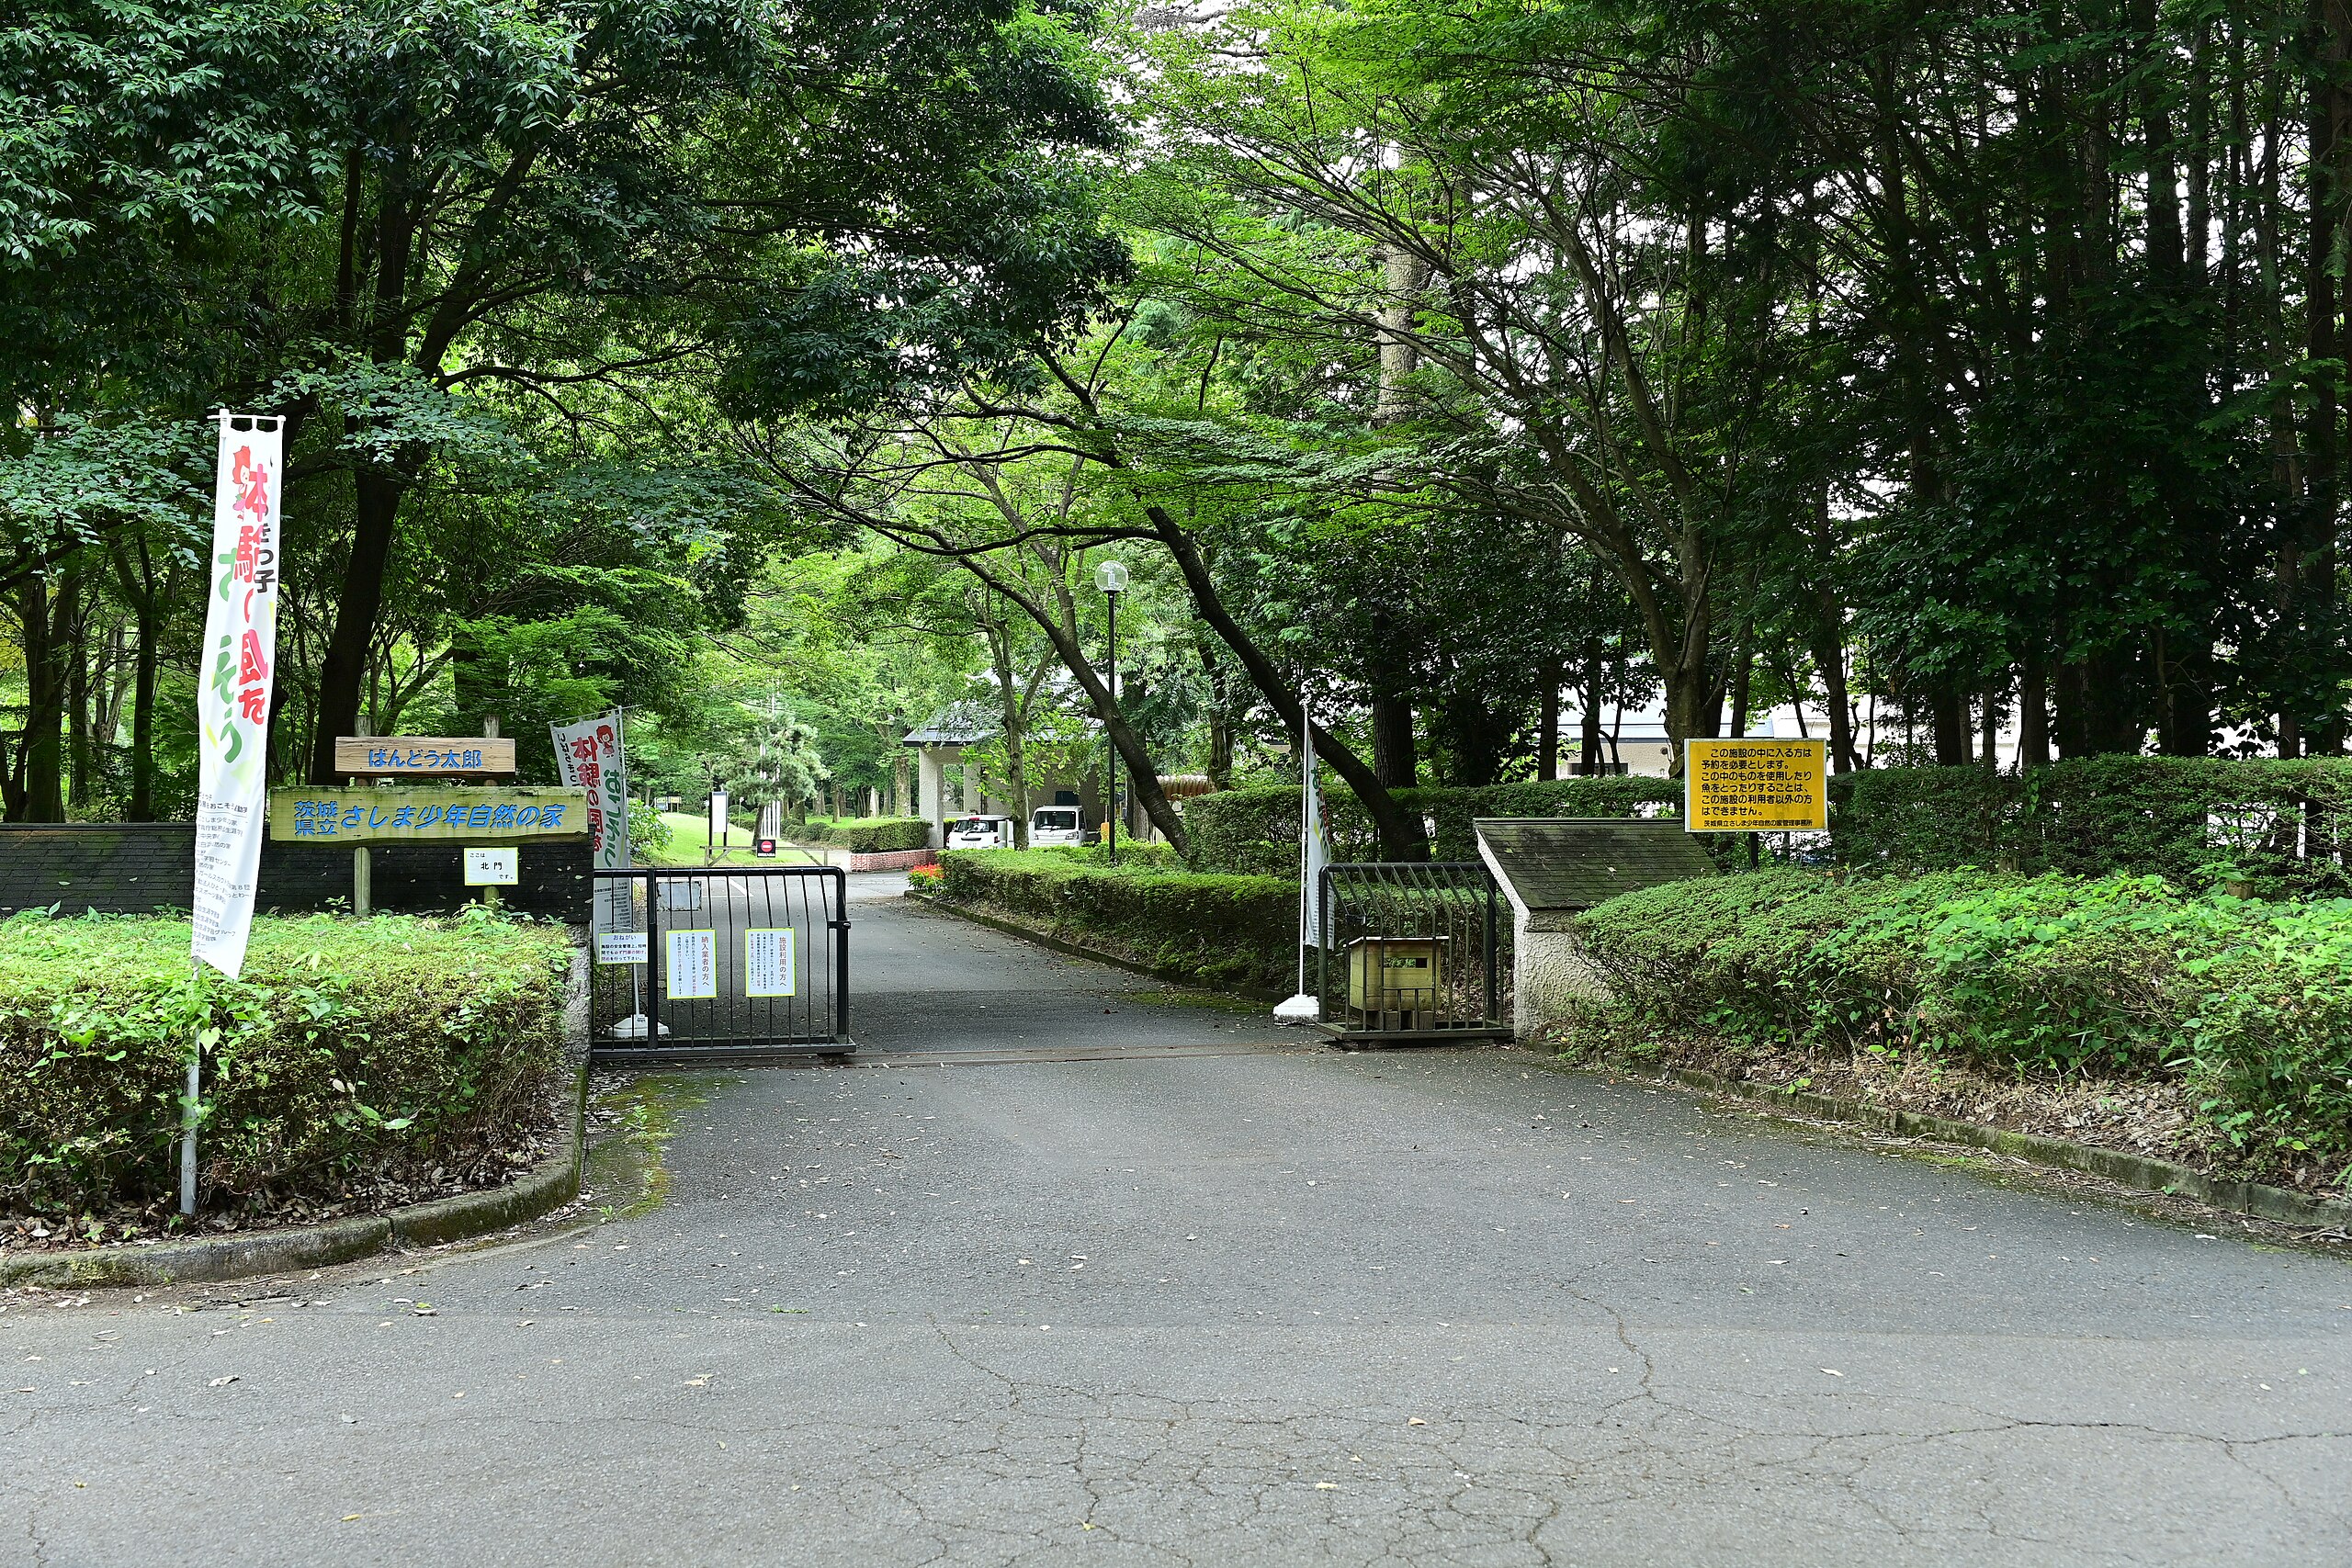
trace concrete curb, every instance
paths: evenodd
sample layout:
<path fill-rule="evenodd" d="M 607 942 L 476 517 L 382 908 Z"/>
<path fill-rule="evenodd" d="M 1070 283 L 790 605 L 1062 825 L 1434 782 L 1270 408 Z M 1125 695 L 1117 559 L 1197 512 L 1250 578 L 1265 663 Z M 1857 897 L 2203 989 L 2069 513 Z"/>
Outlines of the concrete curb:
<path fill-rule="evenodd" d="M 1281 1001 L 1288 993 L 1247 987 L 1207 983 L 1194 974 L 1171 966 L 1154 965 L 1071 941 L 993 912 L 983 912 L 972 906 L 911 891 L 905 896 L 914 902 L 1064 953 L 1099 963 L 1194 990 L 1216 992 L 1250 1000 Z"/>
<path fill-rule="evenodd" d="M 2352 1228 L 2352 1202 L 2329 1201 L 2261 1183 L 2217 1178 L 2176 1163 L 2035 1134 L 2014 1131 L 1804 1090 L 1792 1091 L 1724 1077 L 1704 1069 L 1641 1063 L 1620 1057 L 1593 1057 L 1591 1066 L 1827 1120 L 1860 1124 L 1880 1132 L 1985 1149 L 2047 1167 L 2098 1176 L 2134 1190 L 2179 1196 L 2219 1209 L 2289 1224 L 2334 1229 Z M 1564 1067 L 1586 1065 L 1564 1058 L 1554 1059 Z"/>
<path fill-rule="evenodd" d="M 579 1067 L 563 1146 L 502 1188 L 462 1193 L 375 1215 L 354 1216 L 314 1225 L 130 1247 L 49 1252 L 0 1258 L 0 1287 L 157 1287 L 314 1269 L 395 1248 L 432 1247 L 498 1231 L 539 1217 L 578 1196 L 582 1179 L 589 1076 L 584 1061 Z M 576 1041 L 585 1035 L 585 955 L 575 951 L 566 1030 Z"/>

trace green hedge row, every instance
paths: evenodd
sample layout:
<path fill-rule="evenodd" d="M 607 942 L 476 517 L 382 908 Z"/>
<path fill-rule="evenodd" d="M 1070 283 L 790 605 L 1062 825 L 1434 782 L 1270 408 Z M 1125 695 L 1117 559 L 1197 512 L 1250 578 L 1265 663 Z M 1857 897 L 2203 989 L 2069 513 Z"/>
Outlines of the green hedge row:
<path fill-rule="evenodd" d="M 1555 816 L 1623 818 L 1680 814 L 1682 794 L 1679 781 L 1622 775 L 1476 787 L 1432 786 L 1395 792 L 1401 807 L 1420 817 L 1430 836 L 1432 858 L 1442 861 L 1475 861 L 1477 852 L 1471 824 L 1477 818 Z M 1262 787 L 1216 793 L 1193 798 L 1184 807 L 1191 865 L 1202 872 L 1296 877 L 1298 863 L 1300 791 L 1295 787 Z M 1336 861 L 1380 860 L 1378 838 L 1362 804 L 1342 785 L 1325 788 L 1326 826 Z"/>
<path fill-rule="evenodd" d="M 2116 872 L 2163 876 L 2185 887 L 2233 883 L 2263 894 L 2352 895 L 2344 852 L 2352 840 L 2352 759 L 2245 760 L 2108 756 L 2065 760 L 2020 773 L 1970 767 L 1868 770 L 1831 780 L 1830 857 L 1858 869 L 1908 874 L 1963 867 L 2097 875 Z M 1471 822 L 1478 817 L 1622 817 L 1680 815 L 1679 781 L 1617 776 L 1464 789 L 1437 787 L 1396 792 L 1400 805 L 1422 817 L 1438 860 L 1476 858 Z M 1295 875 L 1299 795 L 1295 788 L 1259 788 L 1203 795 L 1185 807 L 1195 870 Z M 1378 859 L 1377 839 L 1361 805 L 1343 788 L 1325 792 L 1335 853 L 1340 860 Z M 1711 837 L 1710 847 L 1728 869 L 1736 846 L 1730 836 Z"/>
<path fill-rule="evenodd" d="M 1138 858 L 1124 850 L 1117 868 L 1102 863 L 1098 850 L 953 851 L 941 857 L 940 893 L 951 900 L 999 910 L 1067 940 L 1097 946 L 1217 987 L 1285 992 L 1294 982 L 1297 884 L 1269 877 L 1192 873 L 1170 868 L 1165 853 Z"/>
<path fill-rule="evenodd" d="M 431 1178 L 486 1184 L 508 1174 L 507 1156 L 548 1125 L 551 1089 L 561 1063 L 571 943 L 563 928 L 468 914 L 452 919 L 386 917 L 359 921 L 320 917 L 256 919 L 243 977 L 232 983 L 208 969 L 200 992 L 189 990 L 189 923 L 164 917 L 52 919 L 34 910 L 0 922 L 0 1201 L 9 1213 L 87 1224 L 164 1213 L 175 1201 L 180 1101 L 191 1029 L 208 1030 L 199 1188 L 207 1211 L 263 1207 L 294 1198 L 325 1205 L 365 1195 L 370 1187 Z"/>
<path fill-rule="evenodd" d="M 922 818 L 876 818 L 809 822 L 796 829 L 803 842 L 837 844 L 857 853 L 892 852 L 926 848 L 929 843 L 929 824 Z"/>
<path fill-rule="evenodd" d="M 1917 878 L 1844 878 L 1779 869 L 1656 887 L 1619 897 L 1579 917 L 1576 927 L 1614 996 L 1575 1027 L 1589 1043 L 1641 1051 L 1679 1032 L 1757 1046 L 1789 1044 L 1881 1056 L 1919 1052 L 2004 1074 L 2183 1077 L 2216 1146 L 2258 1175 L 2319 1161 L 2332 1181 L 2352 1175 L 2352 899 L 2272 903 L 2216 894 L 2190 897 L 2156 877 L 1945 873 Z"/>
<path fill-rule="evenodd" d="M 1905 874 L 1962 866 L 2095 875 L 2114 872 L 2160 875 L 2186 886 L 2240 880 L 2259 892 L 2331 895 L 2352 892 L 2341 854 L 2352 827 L 2352 761 L 2105 756 L 2071 759 L 2016 774 L 1965 767 L 1864 771 L 1832 781 L 1832 851 L 1840 863 Z"/>

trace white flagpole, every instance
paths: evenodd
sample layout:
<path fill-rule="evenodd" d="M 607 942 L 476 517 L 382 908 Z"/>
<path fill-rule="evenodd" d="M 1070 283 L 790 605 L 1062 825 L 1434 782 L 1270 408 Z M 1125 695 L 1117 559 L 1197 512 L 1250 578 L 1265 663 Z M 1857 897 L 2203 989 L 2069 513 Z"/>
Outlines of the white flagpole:
<path fill-rule="evenodd" d="M 1302 771 L 1298 959 L 1296 993 L 1274 1009 L 1277 1021 L 1286 1024 L 1310 1024 L 1320 1021 L 1320 999 L 1307 991 L 1305 982 L 1309 928 L 1318 906 L 1313 881 L 1319 870 L 1316 850 L 1320 829 L 1314 796 L 1315 770 L 1311 716 L 1302 694 L 1301 756 Z M 1319 930 L 1313 934 L 1319 949 L 1321 937 Z"/>

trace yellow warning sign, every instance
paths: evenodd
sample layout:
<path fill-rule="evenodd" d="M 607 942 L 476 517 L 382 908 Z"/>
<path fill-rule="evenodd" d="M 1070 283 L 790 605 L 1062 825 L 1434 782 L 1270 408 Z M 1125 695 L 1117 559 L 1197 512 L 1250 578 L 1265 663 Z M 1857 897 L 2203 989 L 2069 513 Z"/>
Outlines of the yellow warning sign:
<path fill-rule="evenodd" d="M 1746 739 L 1686 740 L 1685 829 L 1693 832 L 1825 829 L 1826 826 L 1826 742 L 1820 739 Z"/>

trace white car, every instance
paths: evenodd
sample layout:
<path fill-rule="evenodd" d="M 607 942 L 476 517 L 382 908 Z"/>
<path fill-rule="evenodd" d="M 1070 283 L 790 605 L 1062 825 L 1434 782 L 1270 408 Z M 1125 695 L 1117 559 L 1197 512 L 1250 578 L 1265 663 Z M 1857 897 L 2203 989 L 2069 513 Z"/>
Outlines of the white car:
<path fill-rule="evenodd" d="M 1042 807 L 1033 810 L 1029 836 L 1030 848 L 1085 845 L 1089 840 L 1080 808 L 1075 807 Z"/>
<path fill-rule="evenodd" d="M 948 825 L 944 839 L 945 847 L 949 849 L 977 849 L 1010 847 L 1013 839 L 1012 819 L 1008 817 L 974 815 L 963 818 Z"/>

